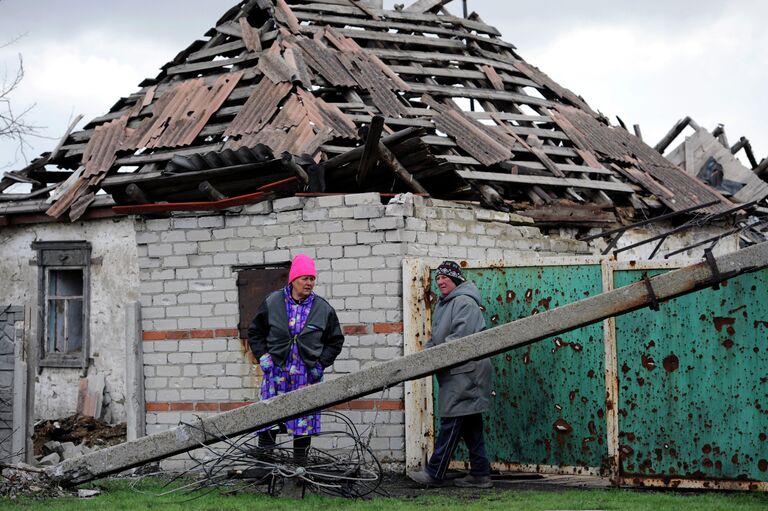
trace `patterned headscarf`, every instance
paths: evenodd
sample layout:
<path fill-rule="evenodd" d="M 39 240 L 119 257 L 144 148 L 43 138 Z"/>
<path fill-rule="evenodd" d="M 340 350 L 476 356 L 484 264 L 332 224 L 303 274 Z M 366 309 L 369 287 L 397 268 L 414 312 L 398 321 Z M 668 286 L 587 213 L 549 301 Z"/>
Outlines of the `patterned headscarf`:
<path fill-rule="evenodd" d="M 449 277 L 457 286 L 466 281 L 466 279 L 461 270 L 460 266 L 454 261 L 446 260 L 441 263 L 438 267 L 436 271 L 436 277 L 440 275 L 444 275 Z"/>

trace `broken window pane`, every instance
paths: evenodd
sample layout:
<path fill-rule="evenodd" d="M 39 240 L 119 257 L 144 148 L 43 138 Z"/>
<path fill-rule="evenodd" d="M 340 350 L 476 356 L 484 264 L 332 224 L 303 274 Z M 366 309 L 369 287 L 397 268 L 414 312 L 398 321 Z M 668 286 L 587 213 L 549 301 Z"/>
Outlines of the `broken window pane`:
<path fill-rule="evenodd" d="M 82 299 L 73 299 L 67 301 L 67 333 L 66 352 L 69 353 L 79 352 L 82 348 L 83 326 L 83 304 Z"/>
<path fill-rule="evenodd" d="M 50 270 L 49 281 L 49 297 L 82 296 L 83 288 L 83 271 L 80 269 L 68 270 Z"/>
<path fill-rule="evenodd" d="M 47 311 L 48 319 L 48 327 L 47 352 L 64 353 L 66 333 L 66 320 L 65 309 L 66 305 L 64 300 L 52 300 L 48 300 L 48 307 Z"/>

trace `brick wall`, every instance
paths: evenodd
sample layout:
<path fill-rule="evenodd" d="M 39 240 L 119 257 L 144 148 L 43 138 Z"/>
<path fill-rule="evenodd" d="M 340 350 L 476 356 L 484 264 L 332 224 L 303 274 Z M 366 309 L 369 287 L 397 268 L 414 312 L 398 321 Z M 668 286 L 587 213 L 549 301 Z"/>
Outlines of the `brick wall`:
<path fill-rule="evenodd" d="M 299 252 L 315 258 L 318 271 L 317 293 L 326 298 L 337 311 L 346 337 L 345 347 L 327 377 L 353 372 L 403 355 L 402 258 L 419 257 L 482 260 L 512 259 L 533 252 L 542 255 L 589 253 L 588 246 L 577 241 L 545 238 L 536 228 L 511 224 L 525 221 L 513 215 L 404 194 L 383 205 L 378 193 L 308 198 L 291 197 L 244 207 L 241 211 L 205 216 L 176 216 L 166 219 L 136 220 L 140 272 L 148 433 L 161 431 L 197 415 L 227 410 L 258 398 L 258 376 L 237 336 L 238 296 L 234 267 L 286 262 Z M 385 462 L 403 462 L 404 454 L 403 385 L 342 407 L 359 426 L 376 428 L 370 444 Z"/>

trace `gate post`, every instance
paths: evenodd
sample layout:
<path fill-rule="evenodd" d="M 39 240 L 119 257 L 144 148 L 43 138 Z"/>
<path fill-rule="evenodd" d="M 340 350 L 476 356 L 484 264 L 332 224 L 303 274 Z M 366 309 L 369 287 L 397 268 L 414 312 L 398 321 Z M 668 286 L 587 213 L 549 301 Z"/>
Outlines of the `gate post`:
<path fill-rule="evenodd" d="M 620 473 L 618 411 L 618 370 L 615 316 L 604 319 L 605 381 L 606 393 L 605 400 L 606 414 L 605 412 L 608 459 L 609 479 L 613 485 L 619 485 Z M 613 261 L 603 260 L 601 262 L 603 293 L 615 290 L 613 276 L 615 265 Z"/>
<path fill-rule="evenodd" d="M 433 411 L 433 398 L 432 377 L 426 377 L 416 380 L 406 381 L 404 385 L 405 427 L 405 454 L 406 466 L 408 470 L 424 467 L 430 453 L 434 434 Z M 429 268 L 419 259 L 405 259 L 403 262 L 404 356 L 421 351 L 429 335 L 429 321 L 430 311 L 426 305 L 424 294 L 429 285 Z"/>
<path fill-rule="evenodd" d="M 26 305 L 24 311 L 24 321 L 16 323 L 15 334 L 16 338 L 14 343 L 15 349 L 13 407 L 12 463 L 24 462 L 31 463 L 34 457 L 32 441 L 34 418 L 34 380 L 36 372 L 37 318 L 36 307 L 32 305 Z"/>

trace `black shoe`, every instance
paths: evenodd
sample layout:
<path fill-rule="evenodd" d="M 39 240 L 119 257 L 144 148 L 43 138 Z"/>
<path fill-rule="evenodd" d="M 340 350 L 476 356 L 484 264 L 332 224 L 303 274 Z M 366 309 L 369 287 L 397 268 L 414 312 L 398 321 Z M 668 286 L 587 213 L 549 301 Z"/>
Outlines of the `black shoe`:
<path fill-rule="evenodd" d="M 493 488 L 493 484 L 492 480 L 490 476 L 478 476 L 470 474 L 462 478 L 457 479 L 453 482 L 455 486 L 459 487 L 470 488 L 481 488 L 486 489 Z"/>
<path fill-rule="evenodd" d="M 444 479 L 437 479 L 428 474 L 426 471 L 417 471 L 415 472 L 409 472 L 407 475 L 411 480 L 427 487 L 441 487 L 450 486 L 452 482 L 448 480 Z"/>

